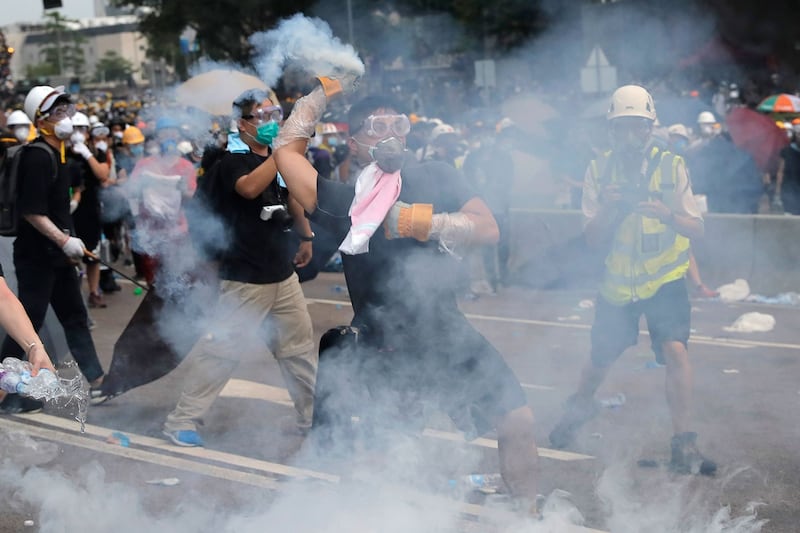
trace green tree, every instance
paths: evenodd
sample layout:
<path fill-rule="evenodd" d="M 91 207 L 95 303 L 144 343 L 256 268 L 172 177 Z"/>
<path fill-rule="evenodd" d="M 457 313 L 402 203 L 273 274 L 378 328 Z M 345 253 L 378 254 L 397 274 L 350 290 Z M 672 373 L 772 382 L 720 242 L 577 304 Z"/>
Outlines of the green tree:
<path fill-rule="evenodd" d="M 78 22 L 64 17 L 57 11 L 46 13 L 47 20 L 45 26 L 45 31 L 49 38 L 48 45 L 42 48 L 40 53 L 44 63 L 51 63 L 55 69 L 55 74 L 60 75 L 70 74 L 80 76 L 85 72 L 85 50 L 86 38 L 77 31 L 70 28 L 68 23 Z"/>
<path fill-rule="evenodd" d="M 46 62 L 26 66 L 26 79 L 44 79 L 58 74 L 57 68 L 56 64 L 44 61 Z"/>
<path fill-rule="evenodd" d="M 118 55 L 115 51 L 109 50 L 97 63 L 95 69 L 95 79 L 100 82 L 111 81 L 126 81 L 134 71 L 133 64 L 126 59 Z"/>
<path fill-rule="evenodd" d="M 212 2 L 199 2 L 195 0 L 116 0 L 114 5 L 152 8 L 151 12 L 140 19 L 140 31 L 148 38 L 149 46 L 148 54 L 153 58 L 162 58 L 175 67 L 180 77 L 186 78 L 188 67 L 186 59 L 179 50 L 179 37 L 185 27 L 190 27 L 196 30 L 201 55 L 217 61 L 229 61 L 244 65 L 249 64 L 252 50 L 246 38 L 251 34 L 271 28 L 279 20 L 310 8 L 315 0 L 296 0 L 290 3 L 283 0 L 219 0 Z"/>

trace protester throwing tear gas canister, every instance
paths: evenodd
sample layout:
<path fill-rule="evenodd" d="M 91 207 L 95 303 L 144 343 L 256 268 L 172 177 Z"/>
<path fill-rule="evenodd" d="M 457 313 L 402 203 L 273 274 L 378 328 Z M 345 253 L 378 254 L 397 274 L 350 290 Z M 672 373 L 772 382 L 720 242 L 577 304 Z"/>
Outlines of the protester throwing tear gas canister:
<path fill-rule="evenodd" d="M 666 391 L 673 427 L 670 468 L 675 472 L 713 474 L 717 465 L 701 455 L 696 444 L 697 434 L 689 430 L 689 414 L 692 401 L 692 371 L 686 346 L 690 333 L 690 306 L 684 278 L 689 267 L 689 240 L 703 237 L 703 219 L 695 203 L 683 159 L 659 145 L 652 135 L 656 112 L 652 96 L 641 86 L 629 85 L 615 90 L 607 114 L 612 150 L 591 162 L 585 176 L 582 205 L 585 221 L 585 237 L 590 245 L 606 249 L 605 272 L 597 299 L 595 319 L 591 334 L 591 356 L 583 371 L 577 392 L 568 399 L 564 414 L 550 435 L 550 443 L 557 448 L 566 448 L 572 444 L 580 427 L 599 412 L 594 395 L 611 365 L 625 350 L 637 343 L 640 315 L 645 314 L 653 349 L 659 362 L 666 363 Z"/>
<path fill-rule="evenodd" d="M 304 155 L 308 141 L 330 98 L 352 86 L 352 79 L 339 82 L 323 79 L 323 85 L 297 101 L 275 144 L 277 166 L 290 191 L 314 221 L 331 229 L 339 240 L 346 280 L 355 315 L 350 327 L 336 328 L 323 335 L 311 440 L 321 452 L 347 446 L 350 420 L 356 413 L 374 429 L 365 445 L 381 449 L 394 431 L 419 431 L 425 406 L 432 405 L 448 414 L 472 439 L 494 428 L 498 434 L 501 471 L 508 486 L 527 508 L 535 512 L 537 454 L 533 432 L 533 416 L 517 378 L 498 352 L 473 328 L 458 308 L 453 272 L 466 247 L 496 242 L 499 232 L 490 211 L 453 167 L 442 162 L 417 162 L 404 146 L 411 124 L 397 103 L 383 95 L 368 97 L 351 106 L 348 117 L 351 164 L 359 171 L 354 186 L 322 179 Z M 369 399 L 358 396 L 366 388 Z"/>

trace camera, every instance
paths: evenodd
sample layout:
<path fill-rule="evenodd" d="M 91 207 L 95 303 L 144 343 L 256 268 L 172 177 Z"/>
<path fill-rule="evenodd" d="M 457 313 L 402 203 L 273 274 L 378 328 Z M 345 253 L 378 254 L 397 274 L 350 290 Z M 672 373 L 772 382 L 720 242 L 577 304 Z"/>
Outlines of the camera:
<path fill-rule="evenodd" d="M 285 205 L 278 204 L 274 205 L 263 206 L 260 215 L 261 220 L 275 223 L 283 231 L 289 231 L 293 224 L 293 219 L 289 213 Z"/>

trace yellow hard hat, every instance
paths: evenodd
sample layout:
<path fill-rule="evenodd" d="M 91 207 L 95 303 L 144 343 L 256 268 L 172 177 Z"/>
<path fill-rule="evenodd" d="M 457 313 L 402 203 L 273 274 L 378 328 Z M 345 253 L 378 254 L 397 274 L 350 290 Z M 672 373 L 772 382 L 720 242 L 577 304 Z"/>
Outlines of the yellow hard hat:
<path fill-rule="evenodd" d="M 129 125 L 124 129 L 122 140 L 123 144 L 136 144 L 144 142 L 145 138 L 142 132 L 139 128 L 135 126 Z"/>

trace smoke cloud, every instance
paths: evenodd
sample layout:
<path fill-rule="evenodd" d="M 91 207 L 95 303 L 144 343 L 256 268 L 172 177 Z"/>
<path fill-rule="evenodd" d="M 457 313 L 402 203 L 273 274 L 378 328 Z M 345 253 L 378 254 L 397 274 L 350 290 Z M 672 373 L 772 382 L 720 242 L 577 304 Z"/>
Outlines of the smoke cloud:
<path fill-rule="evenodd" d="M 288 19 L 281 21 L 275 29 L 254 34 L 249 39 L 255 50 L 257 57 L 255 64 L 260 77 L 268 85 L 273 86 L 281 76 L 285 68 L 294 67 L 316 76 L 336 76 L 337 74 L 354 73 L 359 76 L 364 74 L 365 68 L 352 46 L 343 43 L 333 35 L 329 26 L 323 21 L 298 14 Z"/>

